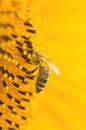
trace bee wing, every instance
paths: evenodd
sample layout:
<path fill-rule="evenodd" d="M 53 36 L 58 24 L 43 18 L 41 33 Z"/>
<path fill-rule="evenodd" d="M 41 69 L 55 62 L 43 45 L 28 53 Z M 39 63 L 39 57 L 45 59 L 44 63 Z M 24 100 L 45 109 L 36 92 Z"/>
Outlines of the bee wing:
<path fill-rule="evenodd" d="M 60 72 L 58 68 L 50 61 L 47 59 L 43 57 L 40 57 L 40 59 L 50 67 L 56 74 L 60 74 Z"/>
<path fill-rule="evenodd" d="M 60 73 L 60 72 L 56 65 L 55 65 L 51 62 L 47 61 L 47 63 L 46 63 L 55 73 L 59 75 Z"/>

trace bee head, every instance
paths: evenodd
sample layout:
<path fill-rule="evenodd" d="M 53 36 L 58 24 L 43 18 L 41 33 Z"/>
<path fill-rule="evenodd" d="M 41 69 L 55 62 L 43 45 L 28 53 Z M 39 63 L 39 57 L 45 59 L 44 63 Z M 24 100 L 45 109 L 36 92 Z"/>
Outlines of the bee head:
<path fill-rule="evenodd" d="M 32 59 L 32 63 L 36 65 L 40 64 L 40 60 L 41 62 L 40 58 L 39 53 L 38 51 L 34 51 L 32 54 L 31 59 Z"/>

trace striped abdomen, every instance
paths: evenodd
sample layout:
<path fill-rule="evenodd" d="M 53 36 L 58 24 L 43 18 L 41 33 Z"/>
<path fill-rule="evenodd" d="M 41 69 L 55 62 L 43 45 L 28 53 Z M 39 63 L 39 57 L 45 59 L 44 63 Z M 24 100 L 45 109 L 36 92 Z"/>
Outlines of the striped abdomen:
<path fill-rule="evenodd" d="M 45 86 L 48 80 L 49 74 L 49 68 L 45 66 L 39 66 L 39 70 L 38 75 L 36 82 L 36 87 L 35 85 L 36 89 L 36 91 L 38 94 L 41 90 L 42 92 L 42 90 Z"/>

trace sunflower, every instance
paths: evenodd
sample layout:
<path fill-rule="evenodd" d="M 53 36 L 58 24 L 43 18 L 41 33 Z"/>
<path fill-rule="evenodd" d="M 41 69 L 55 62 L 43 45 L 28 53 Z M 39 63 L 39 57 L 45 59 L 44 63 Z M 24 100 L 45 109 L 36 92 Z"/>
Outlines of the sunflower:
<path fill-rule="evenodd" d="M 85 59 L 86 53 L 86 37 L 85 39 L 86 31 L 86 21 L 85 14 L 86 16 L 86 11 L 85 7 L 86 3 L 84 0 L 76 1 L 63 1 L 51 0 L 44 1 L 38 0 L 40 9 L 39 10 L 39 14 L 37 17 L 37 8 L 34 7 L 37 5 L 35 0 L 0 0 L 0 85 L 1 89 L 0 96 L 0 129 L 9 130 L 23 129 L 28 130 L 36 130 L 34 129 L 43 130 L 51 129 L 58 130 L 86 130 L 86 68 L 86 63 Z M 37 46 L 40 40 L 40 49 L 50 57 L 48 58 L 57 65 L 60 71 L 60 75 L 58 76 L 52 72 L 50 76 L 50 79 L 47 84 L 44 91 L 43 91 L 38 94 L 35 93 L 35 85 L 37 74 L 34 70 L 36 69 L 34 64 L 32 64 L 32 58 L 31 56 Z M 40 17 L 40 26 L 38 29 L 37 27 L 39 23 L 37 18 Z M 41 30 L 37 35 L 37 32 L 39 29 Z"/>
<path fill-rule="evenodd" d="M 26 1 L 21 0 L 17 1 L 18 0 L 3 0 L 5 1 L 0 1 L 0 85 L 1 89 L 0 94 L 0 129 L 8 130 L 23 129 L 24 129 L 24 126 L 29 125 L 32 117 L 31 110 L 32 112 L 32 104 L 33 98 L 35 94 L 35 89 L 34 84 L 35 86 L 36 75 L 35 71 L 37 70 L 36 66 L 33 64 L 32 55 L 34 51 L 34 47 L 36 43 L 37 27 L 35 17 L 36 15 L 36 9 L 33 1 L 24 0 Z"/>

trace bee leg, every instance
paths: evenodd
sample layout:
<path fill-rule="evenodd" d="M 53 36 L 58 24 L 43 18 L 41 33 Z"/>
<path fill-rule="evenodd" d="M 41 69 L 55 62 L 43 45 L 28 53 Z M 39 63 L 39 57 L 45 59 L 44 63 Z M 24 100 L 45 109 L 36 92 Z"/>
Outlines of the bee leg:
<path fill-rule="evenodd" d="M 39 67 L 36 67 L 35 69 L 31 71 L 27 71 L 26 74 L 31 74 L 35 72 Z"/>

